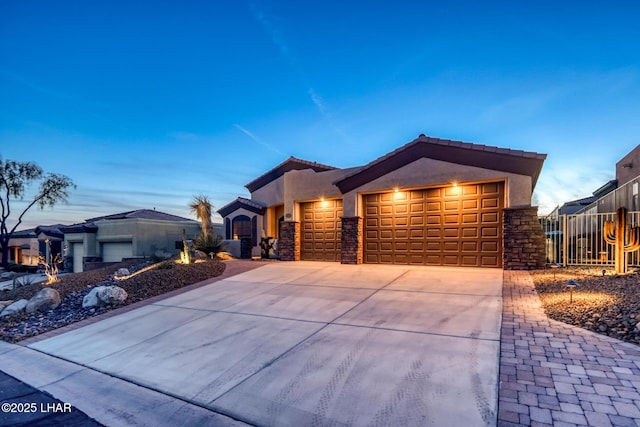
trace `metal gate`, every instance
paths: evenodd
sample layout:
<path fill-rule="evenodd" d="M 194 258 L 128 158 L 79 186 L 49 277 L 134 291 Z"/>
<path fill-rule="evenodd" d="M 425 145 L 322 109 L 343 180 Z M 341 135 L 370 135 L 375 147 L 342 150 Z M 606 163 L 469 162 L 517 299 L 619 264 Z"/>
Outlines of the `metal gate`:
<path fill-rule="evenodd" d="M 565 266 L 571 265 L 596 266 L 600 265 L 607 266 L 614 266 L 614 247 L 606 242 L 604 238 L 604 221 L 616 221 L 616 212 L 609 213 L 578 214 L 566 215 L 552 215 L 540 218 L 546 239 L 546 263 L 557 263 Z M 629 266 L 640 267 L 640 254 L 638 250 L 626 254 Z M 640 225 L 640 212 L 628 212 L 628 222 L 631 227 Z"/>

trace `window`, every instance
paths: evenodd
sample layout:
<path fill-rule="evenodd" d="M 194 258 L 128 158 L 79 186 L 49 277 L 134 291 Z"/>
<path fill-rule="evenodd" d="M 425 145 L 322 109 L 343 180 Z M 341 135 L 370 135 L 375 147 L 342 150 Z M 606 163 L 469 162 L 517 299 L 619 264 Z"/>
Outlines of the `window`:
<path fill-rule="evenodd" d="M 251 221 L 249 217 L 244 215 L 239 215 L 233 219 L 232 224 L 232 232 L 233 230 L 232 237 L 233 239 L 250 238 L 252 237 L 251 228 Z"/>

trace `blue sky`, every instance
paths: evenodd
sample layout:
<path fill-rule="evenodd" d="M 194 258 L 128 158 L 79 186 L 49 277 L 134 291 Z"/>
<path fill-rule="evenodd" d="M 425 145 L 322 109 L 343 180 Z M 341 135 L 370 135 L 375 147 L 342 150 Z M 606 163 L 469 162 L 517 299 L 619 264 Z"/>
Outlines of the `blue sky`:
<path fill-rule="evenodd" d="M 362 165 L 416 138 L 419 134 L 549 154 L 533 198 L 543 214 L 567 200 L 587 196 L 615 175 L 615 163 L 640 142 L 640 3 L 632 1 L 602 2 L 566 1 L 445 2 L 425 1 L 276 1 L 64 1 L 0 0 L 0 155 L 5 159 L 35 161 L 46 170 L 66 174 L 78 184 L 67 204 L 31 213 L 22 225 L 77 222 L 94 216 L 147 207 L 190 217 L 187 206 L 194 194 L 207 194 L 217 208 L 246 193 L 245 184 L 291 155 L 340 167 Z"/>

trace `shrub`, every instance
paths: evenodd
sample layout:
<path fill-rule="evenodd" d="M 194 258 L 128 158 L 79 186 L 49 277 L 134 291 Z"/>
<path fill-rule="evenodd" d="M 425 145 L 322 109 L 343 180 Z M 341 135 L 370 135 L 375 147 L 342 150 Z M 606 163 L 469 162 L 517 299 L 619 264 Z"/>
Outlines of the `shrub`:
<path fill-rule="evenodd" d="M 224 250 L 222 238 L 218 235 L 207 235 L 201 234 L 196 237 L 193 246 L 193 248 L 206 254 L 217 254 Z"/>

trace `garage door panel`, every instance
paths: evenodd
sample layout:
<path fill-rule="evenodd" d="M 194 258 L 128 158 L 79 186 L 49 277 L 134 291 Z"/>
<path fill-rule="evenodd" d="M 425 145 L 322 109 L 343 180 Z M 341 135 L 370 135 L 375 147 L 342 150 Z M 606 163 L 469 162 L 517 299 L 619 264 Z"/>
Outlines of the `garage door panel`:
<path fill-rule="evenodd" d="M 442 230 L 439 228 L 427 228 L 426 231 L 426 238 L 429 239 L 441 239 L 442 237 Z"/>
<path fill-rule="evenodd" d="M 429 225 L 439 225 L 442 223 L 442 219 L 440 215 L 427 215 L 426 218 L 426 223 Z"/>
<path fill-rule="evenodd" d="M 459 207 L 459 203 L 458 200 L 454 200 L 456 201 L 445 201 L 443 205 L 443 209 L 445 212 L 450 211 L 458 211 Z"/>
<path fill-rule="evenodd" d="M 381 227 L 385 227 L 389 228 L 393 227 L 393 217 L 389 216 L 391 217 L 380 217 L 379 220 L 379 226 Z"/>
<path fill-rule="evenodd" d="M 489 237 L 493 237 L 497 238 L 499 234 L 499 232 L 498 228 L 494 227 L 482 227 L 481 230 L 481 237 L 485 238 Z"/>
<path fill-rule="evenodd" d="M 442 237 L 445 239 L 458 239 L 460 234 L 459 231 L 461 231 L 457 228 L 444 228 L 442 232 Z"/>
<path fill-rule="evenodd" d="M 495 209 L 499 207 L 500 202 L 498 198 L 483 198 L 481 202 L 482 209 Z"/>
<path fill-rule="evenodd" d="M 459 215 L 457 214 L 445 214 L 443 220 L 444 218 L 444 224 L 458 224 L 459 222 Z"/>
<path fill-rule="evenodd" d="M 464 224 L 478 224 L 479 216 L 477 213 L 464 213 L 466 214 L 461 215 L 461 223 Z"/>
<path fill-rule="evenodd" d="M 466 210 L 470 210 L 474 211 L 478 209 L 479 204 L 477 199 L 471 199 L 469 200 L 463 200 L 462 203 L 462 209 L 466 211 Z"/>
<path fill-rule="evenodd" d="M 440 212 L 442 209 L 442 205 L 440 201 L 430 201 L 426 203 L 426 208 L 428 212 Z"/>
<path fill-rule="evenodd" d="M 461 237 L 464 238 L 474 238 L 474 239 L 479 237 L 479 231 L 477 227 L 464 227 L 462 228 L 461 229 Z"/>
<path fill-rule="evenodd" d="M 409 225 L 412 226 L 424 226 L 425 222 L 425 217 L 423 216 L 411 216 L 409 220 Z"/>
<path fill-rule="evenodd" d="M 466 185 L 468 186 L 464 186 L 456 187 L 459 189 L 459 193 L 460 193 L 464 196 L 473 196 L 474 198 L 480 194 L 482 190 L 479 187 L 481 186 L 471 185 Z"/>
<path fill-rule="evenodd" d="M 462 241 L 461 244 L 461 251 L 464 252 L 477 252 L 479 248 L 479 242 L 475 241 Z"/>
<path fill-rule="evenodd" d="M 387 193 L 379 195 L 370 195 L 363 198 L 365 202 L 364 213 L 365 261 L 404 264 L 443 265 L 501 267 L 502 259 L 502 223 L 503 183 L 485 183 L 474 185 L 466 185 L 410 191 L 403 193 Z M 374 241 L 378 244 L 368 244 Z"/>
<path fill-rule="evenodd" d="M 393 238 L 393 229 L 380 229 L 379 232 L 380 239 L 385 240 L 392 240 Z"/>
<path fill-rule="evenodd" d="M 467 266 L 472 267 L 479 266 L 478 261 L 478 257 L 474 255 L 465 255 L 461 257 L 461 265 L 463 266 Z"/>
<path fill-rule="evenodd" d="M 481 219 L 483 223 L 491 223 L 496 224 L 499 222 L 499 218 L 498 213 L 494 212 L 488 212 L 486 213 L 482 213 L 481 215 Z"/>
<path fill-rule="evenodd" d="M 421 240 L 425 238 L 425 230 L 422 228 L 413 228 L 409 230 L 409 235 L 410 239 L 419 239 Z"/>
<path fill-rule="evenodd" d="M 484 241 L 480 242 L 481 247 L 480 250 L 482 252 L 498 252 L 499 250 L 499 245 L 497 241 Z"/>

